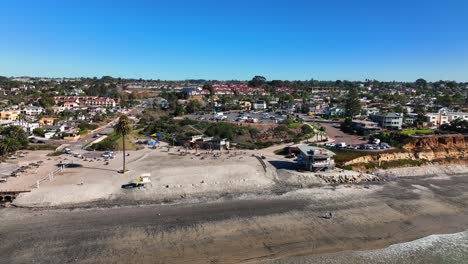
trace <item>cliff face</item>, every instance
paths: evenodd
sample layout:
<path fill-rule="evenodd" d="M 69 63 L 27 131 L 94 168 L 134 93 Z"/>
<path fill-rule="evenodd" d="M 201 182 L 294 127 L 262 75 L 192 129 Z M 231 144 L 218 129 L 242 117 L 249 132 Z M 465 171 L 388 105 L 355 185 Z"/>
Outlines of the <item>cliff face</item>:
<path fill-rule="evenodd" d="M 413 160 L 417 160 L 421 159 L 429 161 L 435 161 L 443 163 L 454 163 L 461 164 L 468 163 L 468 135 L 448 135 L 446 136 L 433 136 L 418 138 L 413 142 L 407 144 L 402 147 L 403 151 L 399 152 L 370 155 L 357 158 L 345 163 L 345 165 L 352 165 L 362 163 L 374 163 L 378 164 L 383 161 L 389 161 L 406 159 Z"/>

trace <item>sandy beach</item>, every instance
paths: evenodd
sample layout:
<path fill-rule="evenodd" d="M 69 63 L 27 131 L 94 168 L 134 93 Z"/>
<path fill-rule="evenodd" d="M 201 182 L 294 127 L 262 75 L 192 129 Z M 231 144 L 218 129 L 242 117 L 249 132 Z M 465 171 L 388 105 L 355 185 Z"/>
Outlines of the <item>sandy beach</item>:
<path fill-rule="evenodd" d="M 405 168 L 381 171 L 380 181 L 369 180 L 354 184 L 330 184 L 323 180 L 329 177 L 369 177 L 361 174 L 338 170 L 330 173 L 313 174 L 277 169 L 275 163 L 286 164 L 292 160 L 276 158 L 268 154 L 264 160 L 255 157 L 256 152 L 226 152 L 181 154 L 182 150 L 146 150 L 129 152 L 127 159 L 129 171 L 124 175 L 118 172 L 121 168 L 121 156 L 119 152 L 108 164 L 94 152 L 82 159 L 64 156 L 45 158 L 44 153 L 29 153 L 44 162 L 36 173 L 26 173 L 8 182 L 12 187 L 33 184 L 60 164 L 74 163 L 30 192 L 21 194 L 14 202 L 15 208 L 0 208 L 0 234 L 2 242 L 0 246 L 0 263 L 270 263 L 400 263 L 397 256 L 378 262 L 372 256 L 392 245 L 420 239 L 430 235 L 462 232 L 468 228 L 468 174 L 465 166 Z M 144 173 L 151 173 L 151 183 L 140 189 L 122 190 L 121 185 L 135 180 Z M 323 218 L 332 211 L 332 219 Z"/>
<path fill-rule="evenodd" d="M 253 194 L 235 198 L 224 197 L 212 202 L 201 202 L 189 204 L 145 205 L 117 207 L 88 204 L 88 208 L 64 209 L 35 209 L 7 208 L 1 209 L 0 226 L 3 241 L 9 241 L 0 245 L 0 256 L 6 256 L 0 263 L 161 263 L 260 263 L 311 263 L 349 263 L 340 255 L 326 255 L 345 251 L 368 250 L 385 248 L 393 244 L 419 239 L 434 234 L 456 233 L 466 230 L 468 226 L 468 177 L 459 175 L 442 178 L 422 177 L 405 177 L 397 181 L 371 185 L 335 186 L 300 189 L 279 195 L 269 194 Z M 322 218 L 329 211 L 335 216 L 331 219 Z M 371 258 L 367 260 L 354 263 L 374 263 Z"/>

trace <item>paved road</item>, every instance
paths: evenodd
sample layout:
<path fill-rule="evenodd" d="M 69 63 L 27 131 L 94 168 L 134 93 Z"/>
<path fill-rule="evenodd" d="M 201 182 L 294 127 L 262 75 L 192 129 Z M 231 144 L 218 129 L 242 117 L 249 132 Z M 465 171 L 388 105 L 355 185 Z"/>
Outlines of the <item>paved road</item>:
<path fill-rule="evenodd" d="M 279 122 L 286 119 L 286 116 L 284 115 L 273 113 L 253 112 L 255 111 L 241 113 L 238 111 L 230 111 L 228 112 L 224 112 L 226 117 L 225 121 L 234 122 L 241 122 L 244 120 L 241 120 L 242 116 L 246 117 L 250 117 L 257 120 L 260 123 L 274 123 Z M 207 120 L 216 121 L 214 114 L 204 114 L 200 115 L 192 114 L 184 116 L 184 117 L 195 120 Z"/>
<path fill-rule="evenodd" d="M 306 115 L 300 115 L 304 120 L 308 122 L 317 124 L 325 128 L 330 142 L 344 142 L 348 145 L 357 145 L 367 143 L 367 141 L 363 140 L 361 136 L 354 135 L 350 135 L 343 132 L 339 129 L 340 122 L 331 121 L 327 120 L 322 120 L 313 118 Z"/>
<path fill-rule="evenodd" d="M 84 136 L 75 142 L 70 143 L 72 151 L 79 153 L 83 153 L 86 152 L 82 149 L 87 145 L 98 139 L 93 137 L 96 134 L 100 133 L 104 133 L 108 134 L 113 131 L 113 127 L 118 120 L 120 116 L 115 118 L 106 124 L 101 126 L 94 130 L 94 132 Z M 137 113 L 139 106 L 140 105 L 138 105 L 133 108 L 129 110 L 125 113 L 123 114 L 129 115 L 133 115 Z"/>

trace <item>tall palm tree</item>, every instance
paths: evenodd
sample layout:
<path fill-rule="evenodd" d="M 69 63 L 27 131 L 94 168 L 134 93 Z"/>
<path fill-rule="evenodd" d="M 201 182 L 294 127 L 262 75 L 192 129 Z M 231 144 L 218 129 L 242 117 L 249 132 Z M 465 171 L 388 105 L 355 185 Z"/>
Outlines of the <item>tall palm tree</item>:
<path fill-rule="evenodd" d="M 126 115 L 121 115 L 117 123 L 114 128 L 117 134 L 121 136 L 122 138 L 123 143 L 122 147 L 123 153 L 123 168 L 122 173 L 125 173 L 125 162 L 126 158 L 125 149 L 125 136 L 130 133 L 131 128 L 130 123 L 130 121 Z"/>

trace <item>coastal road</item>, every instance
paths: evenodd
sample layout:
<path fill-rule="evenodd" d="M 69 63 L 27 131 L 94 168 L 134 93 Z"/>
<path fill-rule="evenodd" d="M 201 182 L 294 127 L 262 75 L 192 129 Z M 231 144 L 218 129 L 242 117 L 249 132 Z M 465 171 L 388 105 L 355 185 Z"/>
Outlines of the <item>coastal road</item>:
<path fill-rule="evenodd" d="M 108 134 L 113 131 L 113 127 L 116 123 L 118 120 L 120 116 L 119 116 L 110 121 L 106 124 L 101 126 L 94 130 L 94 132 L 81 137 L 75 142 L 70 143 L 72 151 L 79 153 L 83 153 L 82 149 L 87 145 L 98 139 L 93 137 L 95 134 L 102 133 L 105 131 L 105 134 Z M 137 113 L 140 106 L 141 105 L 138 105 L 130 109 L 123 114 L 129 115 L 133 115 Z"/>
<path fill-rule="evenodd" d="M 416 239 L 433 234 L 461 232 L 468 228 L 468 178 L 466 174 L 456 177 L 412 177 L 367 188 L 362 186 L 348 187 L 333 187 L 306 189 L 284 196 L 260 196 L 247 200 L 228 200 L 210 203 L 111 207 L 105 208 L 90 204 L 88 209 L 30 209 L 12 208 L 0 209 L 0 263 L 209 263 L 254 263 L 281 260 L 285 263 L 297 263 L 287 259 L 299 256 L 314 260 L 317 255 L 348 250 L 365 250 L 385 247 L 392 244 Z M 341 262 L 331 262 L 326 258 L 319 262 L 309 262 L 303 261 L 298 263 L 400 263 L 361 259 L 352 262 L 345 257 Z M 335 216 L 331 219 L 321 218 L 328 212 L 333 212 Z M 468 253 L 459 254 L 453 257 L 468 257 Z M 445 263 L 428 261 L 416 263 Z"/>

